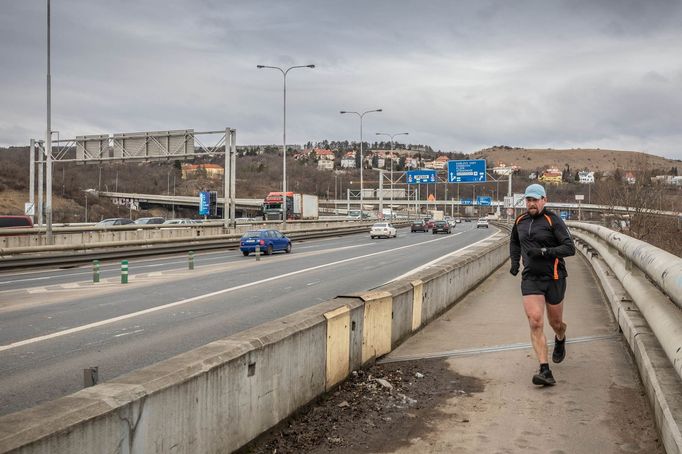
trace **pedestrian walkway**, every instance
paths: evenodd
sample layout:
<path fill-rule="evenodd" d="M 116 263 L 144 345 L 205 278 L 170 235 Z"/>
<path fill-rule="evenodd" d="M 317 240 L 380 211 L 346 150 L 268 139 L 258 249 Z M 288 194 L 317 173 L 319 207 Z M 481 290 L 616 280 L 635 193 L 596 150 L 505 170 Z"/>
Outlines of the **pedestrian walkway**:
<path fill-rule="evenodd" d="M 567 358 L 560 364 L 550 364 L 558 384 L 553 387 L 535 387 L 530 379 L 539 367 L 530 344 L 529 328 L 522 306 L 520 291 L 520 277 L 512 277 L 508 272 L 508 262 L 454 307 L 385 357 L 383 361 L 447 356 L 447 366 L 460 375 L 476 377 L 484 383 L 484 389 L 465 398 L 453 396 L 440 410 L 441 417 L 424 423 L 431 429 L 395 452 L 405 453 L 550 453 L 554 454 L 601 453 L 663 453 L 654 424 L 653 417 L 636 369 L 587 262 L 580 256 L 566 260 L 569 274 L 564 316 L 568 326 Z M 551 328 L 546 323 L 545 332 L 549 342 L 554 338 Z"/>

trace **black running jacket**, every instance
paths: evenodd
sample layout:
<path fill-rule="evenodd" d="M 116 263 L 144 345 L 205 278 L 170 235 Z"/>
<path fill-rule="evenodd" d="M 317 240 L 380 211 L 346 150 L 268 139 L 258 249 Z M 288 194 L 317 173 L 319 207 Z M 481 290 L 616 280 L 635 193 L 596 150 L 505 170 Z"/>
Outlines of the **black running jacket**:
<path fill-rule="evenodd" d="M 575 245 L 565 224 L 561 218 L 551 211 L 544 209 L 534 217 L 527 212 L 517 217 L 511 233 L 510 252 L 512 267 L 517 266 L 522 256 L 524 267 L 522 274 L 522 279 L 541 280 L 557 280 L 568 276 L 563 258 L 575 255 Z M 544 255 L 537 255 L 529 258 L 528 251 L 534 248 L 546 248 Z"/>

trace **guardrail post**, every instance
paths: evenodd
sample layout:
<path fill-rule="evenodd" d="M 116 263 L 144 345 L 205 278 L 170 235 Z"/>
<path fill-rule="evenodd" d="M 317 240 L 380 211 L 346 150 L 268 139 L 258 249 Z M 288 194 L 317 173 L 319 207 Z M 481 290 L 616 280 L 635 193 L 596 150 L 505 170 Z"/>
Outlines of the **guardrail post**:
<path fill-rule="evenodd" d="M 100 281 L 100 264 L 99 260 L 93 260 L 93 283 L 99 283 Z"/>
<path fill-rule="evenodd" d="M 194 268 L 194 251 L 189 251 L 188 256 L 188 266 L 189 270 L 193 270 Z"/>
<path fill-rule="evenodd" d="M 121 283 L 123 284 L 127 284 L 128 282 L 128 262 L 127 260 L 123 260 L 122 262 L 121 260 Z"/>
<path fill-rule="evenodd" d="M 256 261 L 260 261 L 260 246 L 256 246 L 255 251 Z"/>

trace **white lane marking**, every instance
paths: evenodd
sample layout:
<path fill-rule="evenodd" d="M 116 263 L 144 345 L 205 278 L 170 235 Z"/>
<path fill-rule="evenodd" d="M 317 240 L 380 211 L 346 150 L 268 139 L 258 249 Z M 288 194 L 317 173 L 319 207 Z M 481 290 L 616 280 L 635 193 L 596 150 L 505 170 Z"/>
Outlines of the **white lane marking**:
<path fill-rule="evenodd" d="M 132 334 L 136 334 L 137 333 L 145 331 L 143 330 L 145 329 L 140 329 L 135 331 L 129 332 L 127 332 L 115 335 L 113 336 L 116 338 Z"/>
<path fill-rule="evenodd" d="M 443 260 L 452 256 L 460 254 L 463 251 L 480 243 L 489 239 L 489 236 L 462 248 L 456 250 L 448 254 L 442 256 L 436 259 L 410 271 L 391 280 L 386 282 L 387 283 L 393 282 L 397 280 L 402 279 L 425 269 Z M 465 232 L 458 232 L 455 236 L 463 233 Z"/>
<path fill-rule="evenodd" d="M 287 273 L 221 290 L 189 298 L 166 304 L 92 323 L 60 331 L 45 335 L 27 339 L 0 346 L 0 352 L 43 341 L 67 335 L 110 324 L 135 317 L 145 315 L 159 311 L 231 292 L 304 273 L 371 257 L 390 253 L 400 250 L 420 246 L 428 243 L 450 239 L 451 237 L 447 236 L 427 241 L 403 246 L 392 249 L 386 250 L 349 258 L 304 269 Z"/>

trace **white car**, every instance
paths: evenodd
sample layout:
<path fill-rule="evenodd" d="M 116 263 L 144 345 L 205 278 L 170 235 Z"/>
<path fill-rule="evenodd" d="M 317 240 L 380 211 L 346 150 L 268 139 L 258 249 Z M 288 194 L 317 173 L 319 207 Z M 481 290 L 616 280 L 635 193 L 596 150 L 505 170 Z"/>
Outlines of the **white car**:
<path fill-rule="evenodd" d="M 384 237 L 388 238 L 397 236 L 397 229 L 389 223 L 383 222 L 385 223 L 375 223 L 371 228 L 370 233 L 370 237 L 373 239 L 379 237 Z"/>
<path fill-rule="evenodd" d="M 484 218 L 479 218 L 481 219 L 478 219 L 476 227 L 479 228 L 489 228 L 489 224 L 488 220 Z"/>
<path fill-rule="evenodd" d="M 186 218 L 175 218 L 177 219 L 171 219 L 167 220 L 162 224 L 171 225 L 189 225 L 198 224 L 194 220 Z"/>

